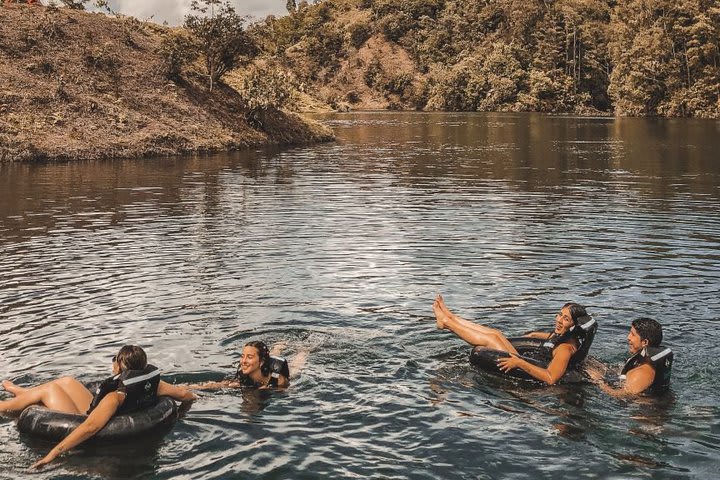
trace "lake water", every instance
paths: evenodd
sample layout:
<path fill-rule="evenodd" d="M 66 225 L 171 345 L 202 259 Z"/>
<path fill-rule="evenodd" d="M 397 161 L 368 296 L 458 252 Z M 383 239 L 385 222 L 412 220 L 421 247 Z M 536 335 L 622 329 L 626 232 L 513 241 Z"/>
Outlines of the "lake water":
<path fill-rule="evenodd" d="M 167 435 L 122 445 L 81 447 L 35 478 L 234 478 L 300 479 L 331 478 L 417 479 L 632 478 L 711 478 L 720 466 L 720 328 L 720 121 L 590 118 L 497 114 L 356 113 L 320 117 L 336 130 L 338 142 L 280 151 L 258 151 L 206 157 L 0 166 L 0 375 L 27 386 L 71 373 L 88 382 L 108 376 L 111 357 L 124 342 L 142 345 L 171 383 L 219 379 L 234 372 L 242 345 L 251 339 L 285 344 L 288 357 L 311 352 L 289 390 L 261 395 L 231 391 L 204 394 Z M 649 315 L 661 321 L 675 357 L 672 394 L 660 401 L 622 401 L 609 398 L 591 384 L 538 387 L 481 374 L 468 364 L 469 345 L 436 327 L 430 307 L 438 292 L 457 313 L 515 334 L 551 327 L 557 309 L 568 300 L 584 304 L 601 325 L 590 355 L 618 367 L 627 357 L 626 335 L 632 318 Z M 12 416 L 0 416 L 0 478 L 18 478 L 53 445 L 18 434 Z"/>

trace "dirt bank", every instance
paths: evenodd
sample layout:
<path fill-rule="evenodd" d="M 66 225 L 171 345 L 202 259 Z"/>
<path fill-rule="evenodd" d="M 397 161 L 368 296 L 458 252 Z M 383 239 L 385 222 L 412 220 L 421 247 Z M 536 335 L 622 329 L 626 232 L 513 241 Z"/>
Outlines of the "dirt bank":
<path fill-rule="evenodd" d="M 204 77 L 191 72 L 174 81 L 168 80 L 165 56 L 160 52 L 163 39 L 171 29 L 132 18 L 113 18 L 105 15 L 60 8 L 22 5 L 0 6 L 0 161 L 41 161 L 152 156 L 230 150 L 265 145 L 313 143 L 332 139 L 332 132 L 326 127 L 293 114 L 277 111 L 266 114 L 261 125 L 250 126 L 245 119 L 244 104 L 238 92 L 221 84 L 208 93 Z"/>

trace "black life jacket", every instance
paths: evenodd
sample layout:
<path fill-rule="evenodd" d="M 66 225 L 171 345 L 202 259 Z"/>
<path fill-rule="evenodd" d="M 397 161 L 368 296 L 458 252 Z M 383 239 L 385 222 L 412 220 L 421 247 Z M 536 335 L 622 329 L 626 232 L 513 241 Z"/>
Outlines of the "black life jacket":
<path fill-rule="evenodd" d="M 645 347 L 639 352 L 632 356 L 625 364 L 621 372 L 620 380 L 624 381 L 626 377 L 627 372 L 645 363 L 650 363 L 653 367 L 655 371 L 653 382 L 648 388 L 646 392 L 652 395 L 658 395 L 663 393 L 669 389 L 674 355 L 670 348 L 663 347 Z"/>
<path fill-rule="evenodd" d="M 259 387 L 268 386 L 274 388 L 278 387 L 279 379 L 281 375 L 289 379 L 289 368 L 287 360 L 282 357 L 276 357 L 270 356 L 270 379 L 265 385 L 256 383 L 248 376 L 243 374 L 239 366 L 235 377 L 240 381 L 242 385 L 250 387 Z"/>
<path fill-rule="evenodd" d="M 548 354 L 552 356 L 552 351 L 560 345 L 566 343 L 571 343 L 574 339 L 577 343 L 577 349 L 570 359 L 569 366 L 574 366 L 582 362 L 588 354 L 591 345 L 597 328 L 597 323 L 591 316 L 585 316 L 579 318 L 576 324 L 571 327 L 568 331 L 561 335 L 558 335 L 553 332 L 548 339 L 542 343 L 542 347 L 548 349 Z"/>
<path fill-rule="evenodd" d="M 138 410 L 152 406 L 157 402 L 157 391 L 160 379 L 160 371 L 154 366 L 148 364 L 144 370 L 128 370 L 104 380 L 97 388 L 89 409 L 86 413 L 90 414 L 107 394 L 116 391 L 122 392 L 126 394 L 125 399 L 116 414 L 126 413 Z"/>

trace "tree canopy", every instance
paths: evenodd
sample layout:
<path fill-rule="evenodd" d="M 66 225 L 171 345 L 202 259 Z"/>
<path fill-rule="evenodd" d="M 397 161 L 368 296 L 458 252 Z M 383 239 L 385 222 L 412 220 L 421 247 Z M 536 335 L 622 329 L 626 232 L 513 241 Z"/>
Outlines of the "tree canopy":
<path fill-rule="evenodd" d="M 475 0 L 325 0 L 303 8 L 289 9 L 290 15 L 254 26 L 254 35 L 261 37 L 263 49 L 293 70 L 302 82 L 327 92 L 326 85 L 333 84 L 336 91 L 364 89 L 404 108 L 565 112 L 605 112 L 623 115 L 651 115 L 720 118 L 720 8 L 715 0 Z M 412 61 L 412 66 L 402 71 L 383 53 L 376 50 L 384 41 L 390 50 L 404 52 Z M 366 78 L 364 85 L 352 84 L 355 78 Z M 400 89 L 395 77 L 405 75 Z M 356 69 L 363 69 L 362 75 L 354 75 Z"/>

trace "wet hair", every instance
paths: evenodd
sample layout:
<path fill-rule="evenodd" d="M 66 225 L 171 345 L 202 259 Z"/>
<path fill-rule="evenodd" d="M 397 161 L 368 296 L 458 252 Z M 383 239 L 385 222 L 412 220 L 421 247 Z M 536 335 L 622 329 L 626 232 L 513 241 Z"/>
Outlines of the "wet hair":
<path fill-rule="evenodd" d="M 568 302 L 561 308 L 568 308 L 570 312 L 571 317 L 575 325 L 578 325 L 578 320 L 582 317 L 587 316 L 586 309 L 582 305 L 572 302 Z"/>
<path fill-rule="evenodd" d="M 632 321 L 631 326 L 635 328 L 636 331 L 642 340 L 648 340 L 648 346 L 653 347 L 658 347 L 662 341 L 663 337 L 661 325 L 656 320 L 645 317 L 641 317 Z"/>
<path fill-rule="evenodd" d="M 147 365 L 147 355 L 141 347 L 133 345 L 125 345 L 120 350 L 116 356 L 115 359 L 119 366 L 121 371 L 132 370 L 143 370 Z"/>
<path fill-rule="evenodd" d="M 245 344 L 244 347 L 250 346 L 255 348 L 258 352 L 259 358 L 261 365 L 261 372 L 263 376 L 269 375 L 271 366 L 270 355 L 269 350 L 267 346 L 264 342 L 260 341 L 252 341 Z"/>

